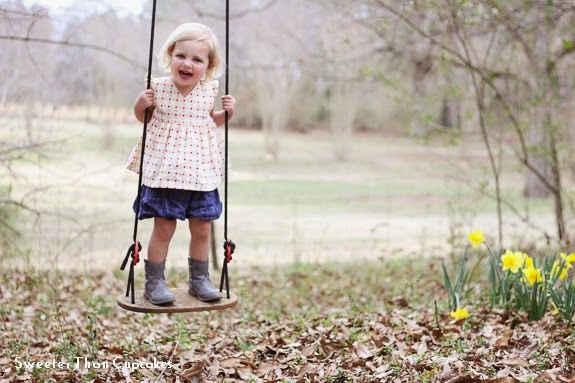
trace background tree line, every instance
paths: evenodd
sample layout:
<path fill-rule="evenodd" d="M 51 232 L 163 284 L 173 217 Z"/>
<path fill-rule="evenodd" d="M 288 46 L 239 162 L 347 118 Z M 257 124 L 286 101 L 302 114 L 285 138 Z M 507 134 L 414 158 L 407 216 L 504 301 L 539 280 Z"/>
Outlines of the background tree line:
<path fill-rule="evenodd" d="M 508 210 L 535 227 L 526 208 L 517 205 L 502 193 L 502 167 L 509 166 L 504 157 L 510 153 L 525 176 L 519 187 L 528 198 L 551 198 L 554 203 L 555 232 L 540 231 L 547 237 L 568 245 L 573 239 L 573 183 L 575 168 L 571 154 L 575 37 L 575 3 L 571 0 L 556 1 L 438 0 L 397 1 L 385 0 L 331 1 L 322 0 L 239 0 L 232 2 L 230 49 L 231 88 L 241 106 L 235 124 L 263 131 L 268 159 L 281 159 L 281 133 L 287 129 L 305 131 L 320 129 L 332 132 L 334 159 L 344 161 L 354 132 L 368 130 L 377 134 L 401 131 L 418 139 L 447 134 L 457 145 L 465 145 L 467 137 L 480 135 L 490 162 L 488 178 L 471 175 L 463 181 L 496 201 L 500 242 L 504 236 L 503 212 Z M 111 9 L 78 7 L 58 16 L 39 6 L 26 7 L 21 0 L 6 0 L 0 6 L 0 117 L 19 115 L 31 124 L 34 119 L 65 107 L 82 106 L 88 118 L 103 120 L 110 130 L 119 115 L 103 114 L 104 110 L 129 110 L 134 98 L 145 85 L 151 2 L 147 2 L 141 15 L 120 15 Z M 211 26 L 223 41 L 224 33 L 224 3 L 204 0 L 165 0 L 158 2 L 156 48 L 177 24 L 197 20 Z M 27 143 L 0 142 L 0 161 L 8 170 L 12 160 L 25 150 L 33 150 L 39 143 L 31 141 Z"/>

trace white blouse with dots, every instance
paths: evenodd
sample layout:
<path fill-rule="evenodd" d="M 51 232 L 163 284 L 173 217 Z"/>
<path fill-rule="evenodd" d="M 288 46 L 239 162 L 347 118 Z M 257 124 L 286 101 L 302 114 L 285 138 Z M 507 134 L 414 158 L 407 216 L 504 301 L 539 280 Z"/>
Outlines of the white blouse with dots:
<path fill-rule="evenodd" d="M 188 95 L 183 97 L 169 76 L 151 80 L 151 87 L 154 91 L 154 110 L 151 121 L 147 125 L 143 170 L 143 184 L 152 188 L 165 188 L 204 191 L 213 191 L 224 178 L 224 151 L 223 140 L 211 115 L 219 84 L 217 79 L 208 83 L 200 81 Z M 133 171 L 139 173 L 142 138 L 131 152 L 127 167 Z"/>

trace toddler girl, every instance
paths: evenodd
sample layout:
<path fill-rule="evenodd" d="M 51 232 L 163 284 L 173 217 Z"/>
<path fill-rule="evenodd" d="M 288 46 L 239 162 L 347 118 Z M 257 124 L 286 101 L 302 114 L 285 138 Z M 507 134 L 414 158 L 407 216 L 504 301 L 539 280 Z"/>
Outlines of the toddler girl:
<path fill-rule="evenodd" d="M 216 128 L 225 122 L 225 111 L 231 119 L 235 109 L 235 99 L 230 95 L 221 96 L 223 110 L 215 111 L 213 107 L 219 84 L 215 77 L 219 74 L 221 63 L 217 39 L 210 29 L 204 25 L 196 23 L 182 24 L 172 32 L 159 52 L 160 67 L 170 74 L 166 77 L 151 79 L 151 88 L 140 93 L 134 104 L 134 113 L 140 122 L 144 122 L 146 108 L 149 116 L 146 134 L 139 212 L 134 202 L 134 210 L 138 212 L 138 219 L 153 218 L 154 223 L 145 261 L 145 296 L 152 304 L 163 304 L 172 302 L 176 299 L 167 286 L 164 271 L 169 245 L 176 228 L 176 219 L 188 220 L 191 237 L 189 247 L 189 294 L 197 296 L 201 301 L 213 301 L 221 298 L 220 292 L 213 285 L 208 274 L 208 259 L 210 247 L 211 222 L 221 215 L 222 207 L 217 188 L 224 176 L 224 148 L 221 136 Z M 130 154 L 127 168 L 139 174 L 142 139 Z"/>

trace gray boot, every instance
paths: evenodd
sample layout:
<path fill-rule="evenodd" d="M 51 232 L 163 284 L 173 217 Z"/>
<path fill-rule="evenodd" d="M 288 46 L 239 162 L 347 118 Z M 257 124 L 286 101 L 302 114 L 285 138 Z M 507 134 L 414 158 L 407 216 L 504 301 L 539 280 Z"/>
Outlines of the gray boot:
<path fill-rule="evenodd" d="M 175 297 L 168 287 L 164 275 L 165 265 L 165 261 L 159 263 L 155 263 L 145 260 L 145 275 L 146 279 L 144 296 L 153 304 L 156 305 L 170 303 L 175 301 Z"/>
<path fill-rule="evenodd" d="M 200 301 L 208 302 L 218 300 L 222 298 L 221 293 L 213 285 L 209 277 L 208 266 L 209 268 L 209 260 L 204 262 L 195 260 L 191 258 L 188 258 L 189 268 L 189 294 L 193 296 L 195 295 Z"/>

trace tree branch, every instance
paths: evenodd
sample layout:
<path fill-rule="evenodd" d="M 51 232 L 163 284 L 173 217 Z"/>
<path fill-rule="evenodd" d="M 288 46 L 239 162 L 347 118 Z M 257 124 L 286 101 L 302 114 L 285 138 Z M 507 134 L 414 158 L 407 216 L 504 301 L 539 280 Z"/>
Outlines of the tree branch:
<path fill-rule="evenodd" d="M 8 40 L 15 41 L 32 42 L 37 43 L 59 45 L 64 46 L 90 49 L 102 52 L 108 54 L 117 58 L 137 68 L 146 70 L 146 66 L 125 56 L 114 51 L 97 45 L 74 42 L 72 42 L 65 40 L 56 40 L 41 38 L 25 36 L 4 35 L 0 35 L 0 40 Z"/>
<path fill-rule="evenodd" d="M 551 184 L 547 178 L 537 169 L 533 165 L 529 160 L 529 150 L 520 123 L 517 119 L 505 97 L 493 81 L 489 74 L 470 61 L 456 50 L 448 46 L 426 31 L 399 11 L 391 6 L 386 4 L 384 0 L 375 0 L 380 6 L 391 13 L 396 16 L 423 37 L 427 39 L 433 44 L 439 47 L 445 52 L 450 54 L 457 59 L 472 72 L 480 76 L 480 77 L 494 93 L 495 98 L 501 103 L 519 139 L 521 150 L 511 146 L 510 147 L 520 163 L 533 173 L 548 189 L 554 193 L 558 192 L 555 186 Z"/>
<path fill-rule="evenodd" d="M 258 8 L 249 8 L 229 15 L 230 19 L 239 18 L 251 13 L 257 13 L 262 12 L 270 8 L 275 4 L 279 2 L 279 0 L 270 0 L 268 3 Z M 209 12 L 205 12 L 195 5 L 195 1 L 186 0 L 186 3 L 190 4 L 196 13 L 201 17 L 208 17 L 216 19 L 225 20 L 225 15 L 218 14 Z"/>

